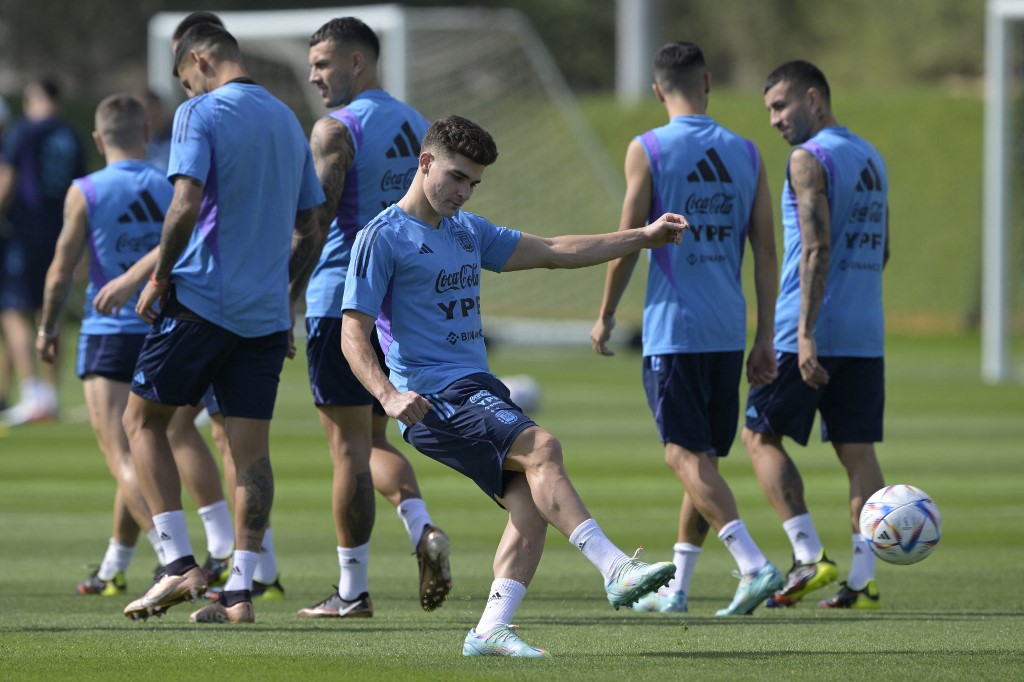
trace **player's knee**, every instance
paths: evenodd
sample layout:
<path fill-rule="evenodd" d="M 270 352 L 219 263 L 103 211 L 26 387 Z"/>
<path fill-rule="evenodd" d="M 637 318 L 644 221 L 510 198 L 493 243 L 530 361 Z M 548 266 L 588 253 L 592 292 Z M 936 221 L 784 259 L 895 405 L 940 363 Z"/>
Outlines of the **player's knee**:
<path fill-rule="evenodd" d="M 542 463 L 562 466 L 563 462 L 563 455 L 562 446 L 559 440 L 551 434 L 545 431 L 541 430 L 536 437 L 534 441 L 534 451 L 535 459 Z"/>

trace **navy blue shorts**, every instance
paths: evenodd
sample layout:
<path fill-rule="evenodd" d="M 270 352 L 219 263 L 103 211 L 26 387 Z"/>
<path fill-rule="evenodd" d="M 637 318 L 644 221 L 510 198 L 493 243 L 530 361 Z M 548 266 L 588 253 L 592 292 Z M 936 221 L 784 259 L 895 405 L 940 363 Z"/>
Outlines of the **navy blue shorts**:
<path fill-rule="evenodd" d="M 325 317 L 306 317 L 306 352 L 310 386 L 315 406 L 355 406 L 372 405 L 375 413 L 381 415 L 386 414 L 382 406 L 355 376 L 341 350 L 341 318 Z M 370 342 L 377 355 L 379 364 L 386 375 L 390 372 L 385 363 L 385 358 L 374 329 Z"/>
<path fill-rule="evenodd" d="M 131 383 L 138 357 L 146 336 L 145 334 L 80 334 L 78 342 L 78 351 L 76 363 L 76 375 L 81 379 L 91 376 L 97 376 L 124 383 Z"/>
<path fill-rule="evenodd" d="M 673 443 L 695 452 L 707 452 L 722 457 L 728 454 L 738 429 L 739 411 L 739 387 L 743 366 L 743 351 L 676 354 L 645 357 L 643 361 L 643 381 L 649 404 L 663 443 Z"/>
<path fill-rule="evenodd" d="M 211 385 L 204 394 L 201 400 L 201 403 L 211 417 L 221 413 L 221 410 L 215 393 Z"/>
<path fill-rule="evenodd" d="M 804 446 L 808 443 L 816 411 L 821 413 L 821 441 L 840 443 L 873 443 L 882 441 L 885 395 L 883 358 L 838 357 L 819 357 L 819 361 L 829 374 L 829 383 L 819 389 L 813 389 L 802 380 L 798 365 L 798 357 L 796 353 L 778 352 L 779 377 L 770 384 L 751 388 L 748 395 L 746 418 L 746 427 L 757 433 L 787 436 Z"/>
<path fill-rule="evenodd" d="M 9 236 L 3 251 L 3 259 L 0 269 L 0 310 L 16 310 L 26 312 L 36 311 L 42 309 L 46 273 L 53 258 L 57 236 L 55 232 L 52 239 L 26 239 L 16 235 Z"/>
<path fill-rule="evenodd" d="M 139 357 L 132 383 L 132 392 L 151 401 L 166 405 L 196 405 L 201 401 L 208 388 L 212 387 L 224 416 L 268 420 L 272 418 L 280 376 L 288 346 L 288 331 L 276 332 L 262 337 L 246 338 L 188 314 L 187 318 L 160 316 L 147 336 Z"/>
<path fill-rule="evenodd" d="M 470 478 L 492 499 L 503 496 L 508 484 L 518 472 L 504 471 L 505 457 L 517 437 L 527 428 L 536 424 L 510 399 L 509 389 L 490 373 L 478 373 L 456 380 L 441 392 L 422 396 L 431 403 L 432 407 L 423 420 L 403 430 L 404 439 L 422 453 Z"/>

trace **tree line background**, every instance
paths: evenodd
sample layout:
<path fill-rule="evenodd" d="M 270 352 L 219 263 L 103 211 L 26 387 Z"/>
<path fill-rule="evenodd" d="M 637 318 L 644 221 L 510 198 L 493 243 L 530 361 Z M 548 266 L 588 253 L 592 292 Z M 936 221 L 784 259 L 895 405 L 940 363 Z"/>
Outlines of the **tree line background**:
<path fill-rule="evenodd" d="M 660 0 L 659 42 L 672 39 L 694 40 L 703 46 L 718 84 L 757 88 L 765 75 L 765 65 L 800 57 L 819 63 L 831 79 L 853 86 L 897 87 L 911 85 L 976 83 L 982 73 L 983 35 L 985 2 L 979 0 Z M 96 99 L 117 90 L 135 90 L 145 85 L 146 33 L 148 18 L 160 11 L 284 9 L 345 6 L 336 0 L 214 0 L 208 3 L 176 0 L 0 0 L 0 93 L 15 100 L 26 77 L 56 73 L 72 98 Z M 406 6 L 473 6 L 518 8 L 530 18 L 574 90 L 579 93 L 609 92 L 614 86 L 616 0 L 406 0 Z M 350 5 L 386 4 L 363 0 Z"/>

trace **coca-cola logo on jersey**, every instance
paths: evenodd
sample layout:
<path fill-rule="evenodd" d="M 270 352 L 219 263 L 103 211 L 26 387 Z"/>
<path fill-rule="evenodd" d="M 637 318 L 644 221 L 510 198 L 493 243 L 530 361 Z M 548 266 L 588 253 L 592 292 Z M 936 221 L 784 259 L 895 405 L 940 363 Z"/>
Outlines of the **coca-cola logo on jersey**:
<path fill-rule="evenodd" d="M 151 250 L 159 244 L 160 238 L 160 234 L 146 235 L 134 235 L 122 234 L 118 236 L 115 246 L 116 252 L 120 253 L 127 252 L 147 252 Z"/>
<path fill-rule="evenodd" d="M 413 167 L 404 172 L 393 173 L 391 170 L 387 170 L 381 179 L 380 188 L 383 191 L 406 191 L 411 184 L 417 170 L 417 168 Z"/>
<path fill-rule="evenodd" d="M 478 286 L 480 281 L 479 265 L 475 264 L 467 264 L 462 266 L 460 270 L 453 272 L 449 272 L 443 269 L 438 273 L 435 284 L 435 291 L 438 293 L 461 290 L 472 287 Z"/>
<path fill-rule="evenodd" d="M 690 215 L 718 215 L 731 214 L 733 210 L 735 195 L 723 192 L 718 192 L 708 196 L 700 196 L 696 194 L 691 194 L 686 201 L 684 211 Z"/>

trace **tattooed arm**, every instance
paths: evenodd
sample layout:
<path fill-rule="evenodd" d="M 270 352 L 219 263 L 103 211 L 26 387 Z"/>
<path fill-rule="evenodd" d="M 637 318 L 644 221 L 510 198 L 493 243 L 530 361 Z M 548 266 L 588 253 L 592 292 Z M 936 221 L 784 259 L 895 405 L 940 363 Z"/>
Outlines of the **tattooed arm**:
<path fill-rule="evenodd" d="M 789 182 L 796 199 L 802 242 L 802 253 L 799 267 L 801 295 L 801 309 L 798 330 L 798 361 L 803 381 L 813 388 L 819 388 L 828 382 L 828 374 L 818 361 L 814 332 L 826 288 L 830 259 L 830 212 L 826 172 L 821 163 L 810 153 L 802 149 L 796 149 L 791 156 L 789 163 Z"/>
<path fill-rule="evenodd" d="M 154 304 L 166 294 L 171 272 L 176 261 L 187 245 L 195 226 L 198 217 L 203 190 L 203 183 L 189 176 L 179 175 L 175 177 L 173 197 L 165 218 L 160 241 L 156 266 L 150 279 L 140 295 L 136 310 L 141 319 L 150 324 L 156 319 L 158 313 Z"/>

